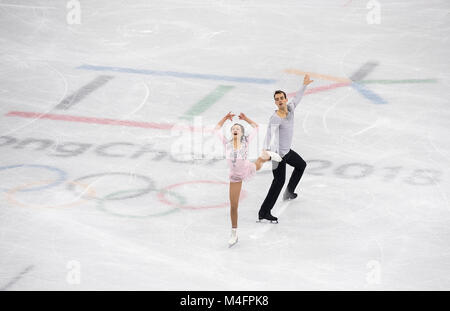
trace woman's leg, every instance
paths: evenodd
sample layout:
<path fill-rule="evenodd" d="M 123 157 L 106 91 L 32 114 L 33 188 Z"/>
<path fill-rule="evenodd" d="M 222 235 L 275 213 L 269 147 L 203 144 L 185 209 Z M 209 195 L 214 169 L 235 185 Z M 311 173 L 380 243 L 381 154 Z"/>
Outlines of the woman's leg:
<path fill-rule="evenodd" d="M 232 228 L 237 228 L 238 212 L 238 206 L 241 189 L 242 185 L 242 181 L 238 182 L 230 182 L 230 192 L 229 190 L 230 198 L 230 214 L 231 218 Z"/>
<path fill-rule="evenodd" d="M 262 167 L 263 163 L 267 162 L 270 159 L 264 159 L 260 157 L 254 162 L 257 171 Z"/>

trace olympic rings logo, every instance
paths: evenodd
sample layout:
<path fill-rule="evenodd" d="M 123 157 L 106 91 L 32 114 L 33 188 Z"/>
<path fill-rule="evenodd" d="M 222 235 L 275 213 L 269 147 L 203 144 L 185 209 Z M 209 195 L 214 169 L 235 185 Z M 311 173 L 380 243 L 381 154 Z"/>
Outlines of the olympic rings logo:
<path fill-rule="evenodd" d="M 84 202 L 91 201 L 96 202 L 97 209 L 115 216 L 131 218 L 144 218 L 168 215 L 181 209 L 190 209 L 194 210 L 214 208 L 222 208 L 230 205 L 228 202 L 203 206 L 189 205 L 185 196 L 177 193 L 174 189 L 185 185 L 200 184 L 228 185 L 228 182 L 206 180 L 190 181 L 170 185 L 160 188 L 156 188 L 155 183 L 152 178 L 144 175 L 127 172 L 106 172 L 86 175 L 72 180 L 68 180 L 68 174 L 62 170 L 58 168 L 46 165 L 25 164 L 0 167 L 0 177 L 2 171 L 7 171 L 21 169 L 45 170 L 50 172 L 55 175 L 53 179 L 46 179 L 30 182 L 16 186 L 10 189 L 0 188 L 0 190 L 6 192 L 6 197 L 8 202 L 14 205 L 24 207 L 53 208 L 61 208 L 77 206 Z M 18 193 L 23 193 L 38 192 L 62 185 L 68 191 L 76 195 L 76 200 L 68 203 L 55 205 L 32 205 L 17 200 Z M 121 211 L 117 211 L 107 206 L 109 202 L 127 200 L 136 198 L 155 193 L 155 198 L 161 203 L 169 207 L 169 209 L 137 215 Z M 128 178 L 126 185 L 139 182 L 144 185 L 134 189 L 123 189 L 105 194 L 100 194 L 97 184 L 102 178 L 110 177 Z M 244 199 L 248 194 L 242 189 L 240 200 Z"/>

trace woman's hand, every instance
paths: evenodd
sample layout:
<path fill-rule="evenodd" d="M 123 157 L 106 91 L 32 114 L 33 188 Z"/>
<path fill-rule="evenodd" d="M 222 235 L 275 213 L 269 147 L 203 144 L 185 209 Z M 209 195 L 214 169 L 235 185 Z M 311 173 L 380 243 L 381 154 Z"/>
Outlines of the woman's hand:
<path fill-rule="evenodd" d="M 232 120 L 235 115 L 236 114 L 232 114 L 231 110 L 224 118 L 225 120 L 229 119 L 228 120 L 232 121 Z"/>
<path fill-rule="evenodd" d="M 216 130 L 220 128 L 224 125 L 225 121 L 228 120 L 232 121 L 232 120 L 235 115 L 234 113 L 233 115 L 231 111 L 221 119 L 218 123 L 215 128 Z"/>
<path fill-rule="evenodd" d="M 243 113 L 241 112 L 238 117 L 239 117 L 239 119 L 246 121 L 248 120 L 247 116 Z"/>
<path fill-rule="evenodd" d="M 250 124 L 253 127 L 258 127 L 258 124 L 253 121 L 247 117 L 244 113 L 241 112 L 239 115 L 239 119 L 243 120 Z"/>

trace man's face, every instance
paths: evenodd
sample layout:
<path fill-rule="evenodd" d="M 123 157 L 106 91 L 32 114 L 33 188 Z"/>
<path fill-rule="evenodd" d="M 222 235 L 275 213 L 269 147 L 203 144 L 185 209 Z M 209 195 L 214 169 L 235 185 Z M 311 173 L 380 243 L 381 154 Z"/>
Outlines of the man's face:
<path fill-rule="evenodd" d="M 284 95 L 283 93 L 277 93 L 279 94 L 275 94 L 274 99 L 275 99 L 275 103 L 279 109 L 284 109 L 286 108 L 287 100 Z"/>

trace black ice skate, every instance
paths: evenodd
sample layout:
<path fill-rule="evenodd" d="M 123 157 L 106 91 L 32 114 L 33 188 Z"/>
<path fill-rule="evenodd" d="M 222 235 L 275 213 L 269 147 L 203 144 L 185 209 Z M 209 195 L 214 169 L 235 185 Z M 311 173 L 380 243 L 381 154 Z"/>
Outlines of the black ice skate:
<path fill-rule="evenodd" d="M 277 224 L 278 222 L 278 218 L 274 216 L 269 212 L 264 216 L 259 215 L 259 220 L 256 222 L 262 223 L 266 221 L 266 220 L 271 222 L 269 223 L 273 223 Z"/>
<path fill-rule="evenodd" d="M 296 193 L 292 193 L 287 190 L 286 190 L 283 195 L 283 199 L 284 201 L 291 200 L 295 199 L 298 195 Z"/>

